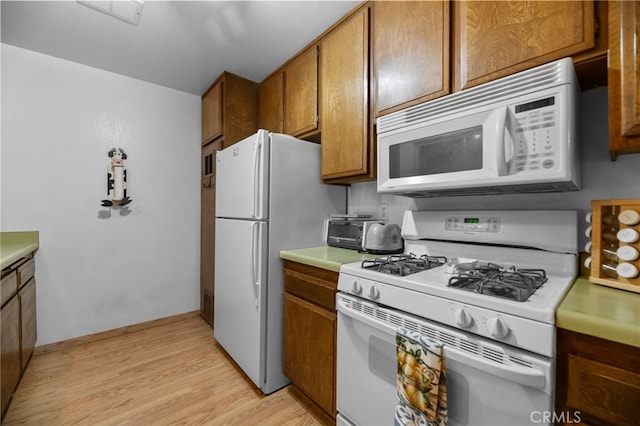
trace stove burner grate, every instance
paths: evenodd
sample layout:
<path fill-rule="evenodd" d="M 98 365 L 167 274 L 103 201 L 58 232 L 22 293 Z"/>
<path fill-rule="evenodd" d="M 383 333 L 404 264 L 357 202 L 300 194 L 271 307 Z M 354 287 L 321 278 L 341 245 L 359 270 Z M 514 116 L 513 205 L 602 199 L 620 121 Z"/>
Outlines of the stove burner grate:
<path fill-rule="evenodd" d="M 542 269 L 516 269 L 515 267 L 505 268 L 495 264 L 489 263 L 484 265 L 480 265 L 468 271 L 462 272 L 457 275 L 450 278 L 448 286 L 487 295 L 506 298 L 522 302 L 526 300 L 543 284 L 547 281 L 546 272 Z"/>
<path fill-rule="evenodd" d="M 361 265 L 362 269 L 372 269 L 384 273 L 395 275 L 404 276 L 430 269 L 444 265 L 447 261 L 447 257 L 437 256 L 433 256 L 423 255 L 419 257 L 412 253 L 408 254 L 392 255 L 386 257 L 377 258 L 363 261 Z"/>

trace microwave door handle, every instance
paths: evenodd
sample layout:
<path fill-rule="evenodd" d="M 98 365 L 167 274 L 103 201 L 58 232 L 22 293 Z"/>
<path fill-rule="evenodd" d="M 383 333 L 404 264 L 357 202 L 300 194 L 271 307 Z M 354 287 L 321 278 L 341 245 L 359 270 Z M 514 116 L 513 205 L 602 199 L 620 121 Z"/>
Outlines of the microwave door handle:
<path fill-rule="evenodd" d="M 513 364 L 498 364 L 485 359 L 476 355 L 466 353 L 445 343 L 445 360 L 450 359 L 473 368 L 478 369 L 492 375 L 500 377 L 506 380 L 526 386 L 539 389 L 544 389 L 547 382 L 544 371 Z M 339 298 L 336 307 L 338 312 L 353 319 L 353 320 L 362 322 L 373 328 L 391 335 L 395 336 L 396 332 L 396 327 L 378 319 L 353 310 L 347 307 L 342 307 Z"/>
<path fill-rule="evenodd" d="M 508 170 L 508 164 L 510 160 L 507 160 L 507 146 L 506 148 L 507 139 L 512 139 L 506 137 L 507 131 L 507 125 L 508 107 L 505 107 L 495 110 L 496 119 L 495 120 L 497 140 L 496 159 L 497 172 L 498 176 L 503 176 L 507 174 Z"/>
<path fill-rule="evenodd" d="M 508 107 L 505 107 L 505 114 L 506 118 L 505 122 L 503 146 L 504 146 L 504 161 L 507 166 L 510 166 L 515 154 L 515 146 L 513 137 L 511 131 L 515 129 L 514 116 L 511 112 Z"/>

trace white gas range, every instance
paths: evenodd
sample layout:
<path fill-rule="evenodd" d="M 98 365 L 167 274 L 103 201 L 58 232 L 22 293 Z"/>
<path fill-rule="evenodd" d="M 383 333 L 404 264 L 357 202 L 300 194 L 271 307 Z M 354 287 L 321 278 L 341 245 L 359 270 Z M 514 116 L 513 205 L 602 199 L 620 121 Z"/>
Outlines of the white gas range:
<path fill-rule="evenodd" d="M 337 301 L 338 317 L 338 367 L 337 400 L 340 424 L 372 425 L 393 423 L 393 411 L 395 403 L 395 331 L 402 326 L 444 342 L 447 361 L 450 425 L 505 424 L 538 424 L 535 412 L 552 412 L 555 362 L 555 310 L 577 276 L 577 211 L 406 211 L 401 230 L 405 241 L 405 254 L 343 265 L 339 276 Z"/>

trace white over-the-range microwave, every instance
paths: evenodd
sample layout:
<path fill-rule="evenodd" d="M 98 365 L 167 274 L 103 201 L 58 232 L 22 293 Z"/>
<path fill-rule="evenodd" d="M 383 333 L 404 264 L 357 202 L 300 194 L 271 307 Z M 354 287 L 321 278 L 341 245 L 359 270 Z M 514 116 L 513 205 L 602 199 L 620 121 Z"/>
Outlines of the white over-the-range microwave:
<path fill-rule="evenodd" d="M 378 118 L 377 123 L 378 158 L 377 192 L 417 197 L 572 191 L 580 190 L 580 166 L 578 146 L 579 126 L 578 114 L 580 93 L 571 58 L 565 58 Z"/>

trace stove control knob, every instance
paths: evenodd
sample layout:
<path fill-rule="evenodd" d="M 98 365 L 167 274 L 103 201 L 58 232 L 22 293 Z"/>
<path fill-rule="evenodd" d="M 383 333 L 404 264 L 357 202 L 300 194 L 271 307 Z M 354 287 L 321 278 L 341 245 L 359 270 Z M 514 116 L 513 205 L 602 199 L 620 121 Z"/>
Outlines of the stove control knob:
<path fill-rule="evenodd" d="M 492 318 L 487 321 L 487 325 L 489 329 L 490 335 L 494 338 L 499 339 L 503 339 L 508 335 L 510 331 L 508 326 L 501 319 L 496 317 L 497 318 Z"/>
<path fill-rule="evenodd" d="M 369 289 L 369 298 L 374 300 L 378 299 L 380 295 L 379 291 L 375 286 L 371 286 Z"/>
<path fill-rule="evenodd" d="M 454 314 L 455 320 L 455 324 L 460 327 L 466 329 L 472 326 L 474 321 L 471 315 L 467 311 L 462 308 L 455 310 Z"/>
<path fill-rule="evenodd" d="M 362 291 L 362 287 L 357 281 L 353 281 L 352 288 L 352 292 L 357 295 L 361 293 Z"/>

